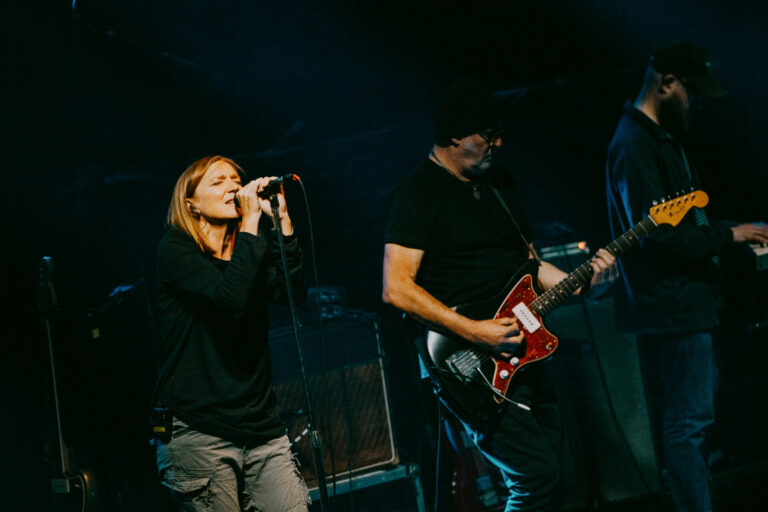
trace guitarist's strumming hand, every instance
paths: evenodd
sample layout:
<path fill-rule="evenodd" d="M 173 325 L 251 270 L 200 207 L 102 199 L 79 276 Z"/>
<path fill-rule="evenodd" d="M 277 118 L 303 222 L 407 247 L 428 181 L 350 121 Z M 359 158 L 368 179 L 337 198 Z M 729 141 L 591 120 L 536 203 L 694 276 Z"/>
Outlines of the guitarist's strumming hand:
<path fill-rule="evenodd" d="M 516 319 L 512 317 L 503 317 L 495 319 L 475 321 L 473 325 L 471 341 L 488 351 L 493 352 L 504 358 L 510 358 L 524 338 L 524 334 L 520 330 Z"/>

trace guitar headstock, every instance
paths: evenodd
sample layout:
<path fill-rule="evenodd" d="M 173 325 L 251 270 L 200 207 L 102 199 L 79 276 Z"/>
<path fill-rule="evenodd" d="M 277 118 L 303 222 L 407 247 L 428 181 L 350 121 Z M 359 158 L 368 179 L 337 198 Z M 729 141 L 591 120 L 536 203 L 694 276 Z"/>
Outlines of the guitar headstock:
<path fill-rule="evenodd" d="M 709 200 L 708 196 L 704 191 L 696 190 L 669 200 L 654 205 L 650 210 L 649 215 L 657 225 L 664 224 L 675 226 L 679 223 L 692 207 L 702 208 L 706 206 Z"/>

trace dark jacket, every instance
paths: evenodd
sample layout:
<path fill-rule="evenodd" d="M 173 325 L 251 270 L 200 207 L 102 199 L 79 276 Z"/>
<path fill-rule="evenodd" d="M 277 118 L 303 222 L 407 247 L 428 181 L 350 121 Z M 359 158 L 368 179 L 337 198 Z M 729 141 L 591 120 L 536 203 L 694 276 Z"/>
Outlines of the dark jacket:
<path fill-rule="evenodd" d="M 708 329 L 717 325 L 717 312 L 721 304 L 718 294 L 719 268 L 714 257 L 733 241 L 730 225 L 724 222 L 702 225 L 692 210 L 676 227 L 661 225 L 642 241 L 639 247 L 629 252 L 620 259 L 621 289 L 616 301 L 616 319 L 618 328 L 643 333 L 687 332 Z M 612 236 L 617 237 L 648 215 L 654 200 L 663 200 L 701 187 L 696 176 L 689 168 L 682 147 L 671 135 L 637 109 L 628 104 L 618 125 L 607 154 L 607 196 Z"/>

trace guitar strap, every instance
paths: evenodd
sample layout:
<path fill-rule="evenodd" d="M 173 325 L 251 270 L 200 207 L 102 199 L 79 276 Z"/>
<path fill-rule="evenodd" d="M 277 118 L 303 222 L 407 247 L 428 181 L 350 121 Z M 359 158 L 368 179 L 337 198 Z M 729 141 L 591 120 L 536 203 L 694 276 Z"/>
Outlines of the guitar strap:
<path fill-rule="evenodd" d="M 541 265 L 541 261 L 533 246 L 529 243 L 515 217 L 507 205 L 497 188 L 490 184 L 488 185 L 510 218 L 517 231 L 526 247 L 528 247 L 534 258 L 540 266 Z"/>
<path fill-rule="evenodd" d="M 496 188 L 491 185 L 488 185 L 492 190 L 504 209 L 507 213 L 515 226 L 521 238 L 528 248 L 539 266 L 541 266 L 542 262 L 535 250 L 532 244 L 529 243 L 514 216 L 506 204 L 503 198 Z M 590 284 L 583 285 L 580 294 L 582 296 L 588 296 L 590 288 Z"/>

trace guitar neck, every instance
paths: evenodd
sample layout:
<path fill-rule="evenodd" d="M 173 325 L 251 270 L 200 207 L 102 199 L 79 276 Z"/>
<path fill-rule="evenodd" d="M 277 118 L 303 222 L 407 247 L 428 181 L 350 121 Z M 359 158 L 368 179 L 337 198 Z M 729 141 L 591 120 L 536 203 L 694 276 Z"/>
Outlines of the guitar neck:
<path fill-rule="evenodd" d="M 543 293 L 529 305 L 540 315 L 543 316 L 549 313 L 581 287 L 590 282 L 594 272 L 591 265 L 589 260 L 581 265 L 553 287 Z M 640 239 L 651 232 L 657 225 L 650 216 L 645 218 L 606 247 L 609 252 L 617 257 L 636 245 Z"/>

